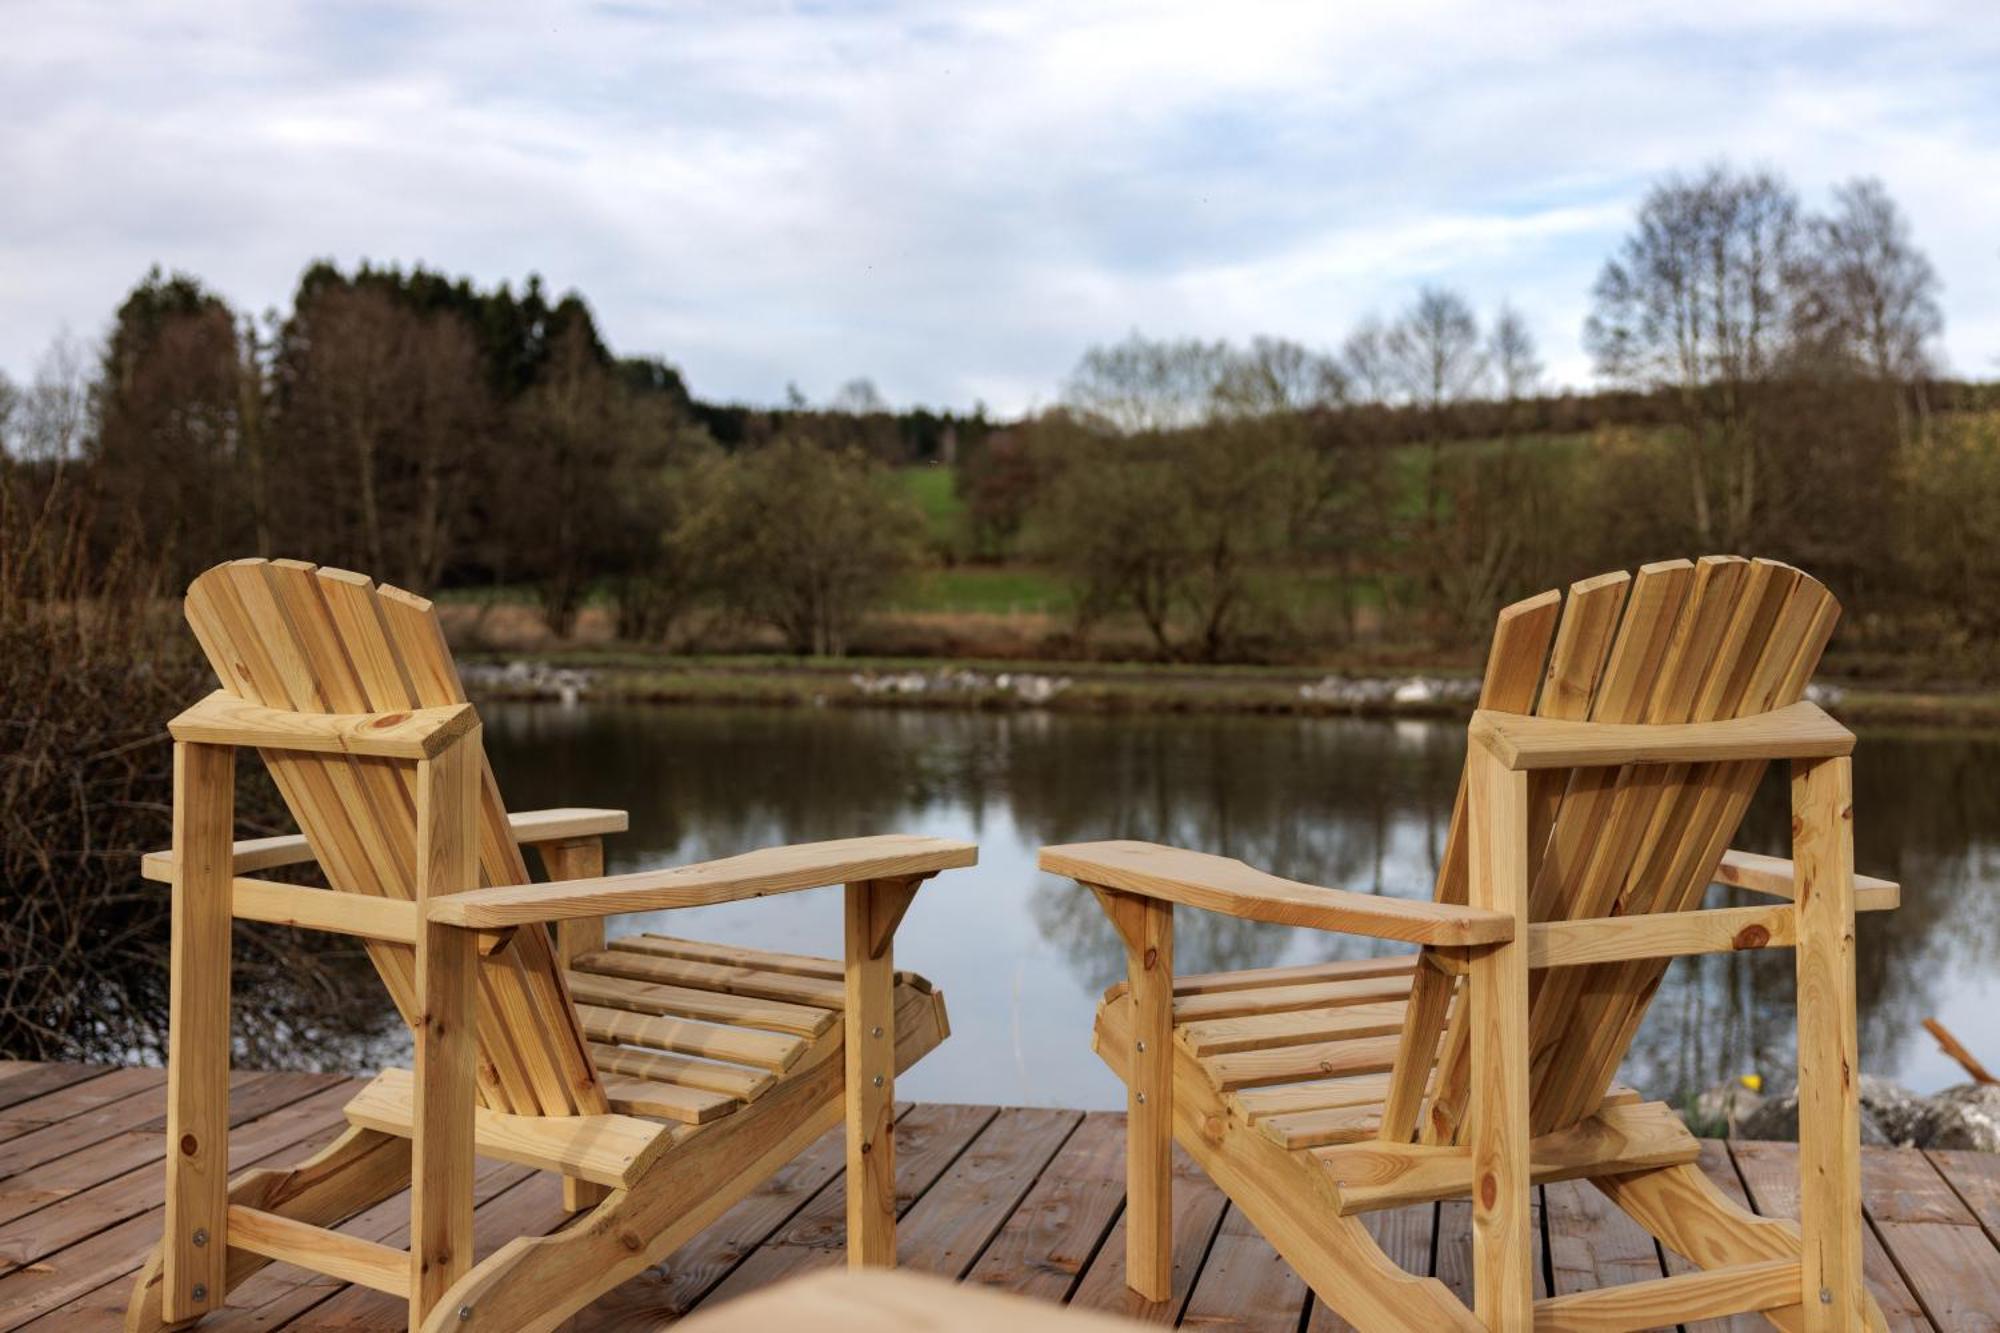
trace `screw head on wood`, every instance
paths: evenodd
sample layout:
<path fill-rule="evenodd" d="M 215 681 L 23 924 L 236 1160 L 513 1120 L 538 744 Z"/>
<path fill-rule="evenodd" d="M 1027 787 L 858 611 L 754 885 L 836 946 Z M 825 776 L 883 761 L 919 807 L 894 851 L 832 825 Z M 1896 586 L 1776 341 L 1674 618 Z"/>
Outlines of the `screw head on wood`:
<path fill-rule="evenodd" d="M 872 1082 L 875 1087 L 882 1087 L 885 1081 L 883 1076 L 879 1074 L 873 1077 Z"/>
<path fill-rule="evenodd" d="M 1819 1293 L 1819 1299 L 1821 1303 L 1829 1305 L 1833 1303 L 1833 1294 L 1830 1288 L 1822 1287 Z"/>
<path fill-rule="evenodd" d="M 469 1305 L 461 1305 L 457 1311 L 457 1319 L 462 1322 L 469 1321 L 473 1316 L 473 1308 Z"/>
<path fill-rule="evenodd" d="M 884 1027 L 877 1025 L 871 1029 L 871 1036 L 878 1039 L 884 1035 Z"/>
<path fill-rule="evenodd" d="M 1147 1049 L 1145 1040 L 1141 1039 L 1136 1042 L 1136 1048 L 1139 1053 L 1144 1053 Z"/>
<path fill-rule="evenodd" d="M 197 1247 L 205 1247 L 208 1241 L 208 1234 L 205 1229 L 197 1228 L 193 1233 L 191 1239 L 193 1245 Z"/>
<path fill-rule="evenodd" d="M 205 1284 L 196 1283 L 191 1290 L 192 1299 L 198 1302 L 206 1300 L 208 1292 Z"/>
<path fill-rule="evenodd" d="M 1145 1092 L 1139 1092 L 1137 1095 L 1137 1102 L 1142 1105 L 1146 1103 L 1147 1098 Z"/>

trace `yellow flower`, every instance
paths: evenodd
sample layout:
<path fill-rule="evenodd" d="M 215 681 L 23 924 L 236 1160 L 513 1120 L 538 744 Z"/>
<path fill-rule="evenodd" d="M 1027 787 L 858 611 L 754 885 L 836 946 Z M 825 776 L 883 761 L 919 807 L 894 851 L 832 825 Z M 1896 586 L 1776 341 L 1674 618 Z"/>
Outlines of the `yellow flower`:
<path fill-rule="evenodd" d="M 1751 1073 L 1740 1076 L 1738 1081 L 1748 1090 L 1761 1093 L 1763 1082 L 1760 1074 Z"/>

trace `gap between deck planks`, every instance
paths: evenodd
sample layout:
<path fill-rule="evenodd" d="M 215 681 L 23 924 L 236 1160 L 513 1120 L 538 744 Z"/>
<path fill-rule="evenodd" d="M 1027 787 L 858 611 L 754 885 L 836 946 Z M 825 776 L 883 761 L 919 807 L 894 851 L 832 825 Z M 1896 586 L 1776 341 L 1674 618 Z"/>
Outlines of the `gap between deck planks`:
<path fill-rule="evenodd" d="M 1184 1157 L 1176 1158 L 1174 1292 L 1165 1302 L 1143 1303 L 1123 1287 L 1123 1114 L 1028 1108 L 922 1105 L 899 1108 L 897 1204 L 902 1265 L 1033 1297 L 1122 1313 L 1148 1323 L 1293 1333 L 1333 1333 L 1350 1327 L 1317 1302 L 1262 1237 Z M 0 1063 L 0 1330 L 116 1329 L 132 1273 L 159 1232 L 164 1088 L 159 1070 Z M 1991 1328 L 2000 1306 L 2000 1156 L 1871 1148 L 1864 1153 L 1868 1277 L 1893 1329 Z M 810 1148 L 677 1253 L 572 1319 L 571 1330 L 666 1328 L 693 1308 L 842 1260 L 842 1144 L 837 1130 Z M 1685 1268 L 1587 1186 L 1568 1181 L 1537 1190 L 1538 1295 L 1653 1277 Z M 231 1170 L 298 1159 L 334 1133 L 357 1082 L 324 1075 L 239 1073 L 233 1082 Z M 403 1307 L 385 1296 L 275 1264 L 241 1287 L 203 1329 L 400 1329 Z M 1400 1263 L 1465 1293 L 1469 1278 L 1469 1208 L 1445 1203 L 1370 1214 L 1366 1222 Z M 481 1254 L 517 1234 L 546 1232 L 564 1223 L 558 1181 L 521 1167 L 483 1160 L 475 1184 Z M 1702 1166 L 1724 1191 L 1769 1215 L 1796 1209 L 1796 1148 L 1790 1144 L 1705 1142 Z M 398 1196 L 350 1220 L 342 1230 L 395 1246 L 407 1243 L 408 1199 Z M 1759 1327 L 1745 1318 L 1690 1326 L 1701 1333 Z"/>

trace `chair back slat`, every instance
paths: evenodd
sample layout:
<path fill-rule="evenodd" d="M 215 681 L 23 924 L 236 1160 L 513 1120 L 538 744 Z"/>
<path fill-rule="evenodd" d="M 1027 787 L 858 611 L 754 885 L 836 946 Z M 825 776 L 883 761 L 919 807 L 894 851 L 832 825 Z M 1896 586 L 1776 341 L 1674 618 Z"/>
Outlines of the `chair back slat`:
<path fill-rule="evenodd" d="M 362 576 L 294 561 L 245 560 L 209 569 L 189 587 L 187 617 L 225 689 L 260 706 L 315 712 L 382 712 L 463 702 L 465 697 L 431 603 L 398 590 L 378 587 Z M 555 1115 L 601 1112 L 609 1105 L 595 1073 L 547 931 L 526 928 L 481 961 L 477 1034 L 479 1093 L 484 1106 L 522 1114 Z M 334 890 L 411 900 L 416 893 L 415 765 L 407 760 L 270 752 L 263 759 Z M 489 766 L 481 775 L 480 882 L 488 885 L 526 882 L 528 875 Z M 368 951 L 406 1023 L 417 1014 L 414 957 L 406 946 L 370 941 Z"/>
<path fill-rule="evenodd" d="M 1778 562 L 1724 556 L 1647 565 L 1634 576 L 1608 575 L 1507 608 L 1498 627 L 1480 706 L 1506 711 L 1612 723 L 1698 722 L 1746 716 L 1789 705 L 1801 698 L 1837 621 L 1839 606 L 1818 581 Z M 1530 780 L 1530 920 L 1538 922 L 1685 910 L 1698 906 L 1764 772 L 1763 761 L 1550 771 Z M 1537 1135 L 1561 1129 L 1592 1113 L 1608 1090 L 1665 969 L 1664 959 L 1538 970 L 1530 991 L 1531 1117 Z M 1407 1032 L 1395 1079 L 1429 1081 L 1416 1131 L 1425 1142 L 1455 1142 L 1469 1101 L 1470 1025 L 1456 1000 L 1440 1034 Z M 1462 780 L 1436 890 L 1439 901 L 1466 900 L 1465 784 Z M 1522 652 L 1547 652 L 1539 689 L 1524 695 Z M 1550 627 L 1535 637 L 1521 634 L 1525 606 Z M 1408 1122 L 1382 1131 L 1393 1138 L 1408 1132 Z"/>

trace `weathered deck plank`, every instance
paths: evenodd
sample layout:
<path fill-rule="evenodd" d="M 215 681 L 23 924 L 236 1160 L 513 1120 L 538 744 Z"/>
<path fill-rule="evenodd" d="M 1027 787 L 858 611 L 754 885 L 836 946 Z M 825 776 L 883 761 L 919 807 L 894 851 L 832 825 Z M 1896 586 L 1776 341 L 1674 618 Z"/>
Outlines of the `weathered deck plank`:
<path fill-rule="evenodd" d="M 904 1108 L 898 1123 L 899 1256 L 907 1266 L 1039 1298 L 1125 1313 L 1156 1324 L 1341 1333 L 1349 1327 L 1316 1301 L 1260 1235 L 1185 1158 L 1177 1155 L 1174 1297 L 1157 1305 L 1138 1301 L 1123 1287 L 1123 1116 L 1115 1113 L 932 1105 Z M 0 1329 L 108 1331 L 119 1327 L 131 1274 L 159 1234 L 164 1089 L 157 1072 L 0 1062 Z M 2000 1308 L 2000 1159 L 1976 1154 L 1869 1149 L 1864 1155 L 1868 1277 L 1894 1329 L 1992 1328 Z M 834 1130 L 669 1259 L 575 1317 L 568 1328 L 640 1333 L 669 1327 L 690 1310 L 841 1259 L 843 1230 L 842 1139 Z M 1538 1191 L 1537 1287 L 1564 1291 L 1685 1271 L 1683 1260 L 1662 1250 L 1586 1185 L 1564 1182 Z M 295 1160 L 335 1133 L 355 1082 L 302 1074 L 240 1074 L 232 1101 L 232 1169 Z M 203 1329 L 397 1330 L 406 1322 L 400 1302 L 278 1264 L 247 1282 Z M 1404 1267 L 1465 1287 L 1469 1208 L 1447 1203 L 1372 1213 L 1365 1222 Z M 475 1184 L 480 1254 L 517 1234 L 546 1232 L 566 1222 L 557 1181 L 515 1165 L 485 1161 Z M 1796 1209 L 1796 1148 L 1786 1144 L 1708 1143 L 1701 1164 L 1725 1192 L 1767 1215 Z M 408 1196 L 397 1196 L 347 1222 L 344 1231 L 395 1246 L 407 1240 Z M 1703 1332 L 1758 1326 L 1744 1319 L 1694 1326 Z"/>

